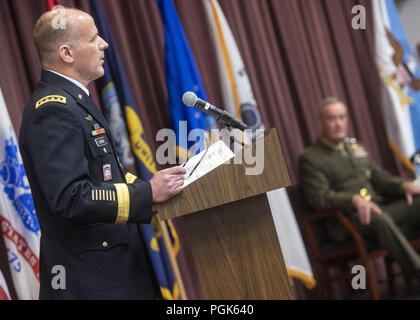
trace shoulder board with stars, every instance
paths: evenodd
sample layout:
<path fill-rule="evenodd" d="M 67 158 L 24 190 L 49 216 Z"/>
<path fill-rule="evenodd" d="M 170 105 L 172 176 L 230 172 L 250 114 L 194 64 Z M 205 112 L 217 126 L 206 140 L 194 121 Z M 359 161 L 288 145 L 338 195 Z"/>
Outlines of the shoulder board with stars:
<path fill-rule="evenodd" d="M 64 104 L 66 104 L 66 97 L 58 95 L 49 95 L 42 98 L 36 102 L 35 109 L 37 109 L 41 106 L 47 103 L 52 102 L 56 102 Z"/>

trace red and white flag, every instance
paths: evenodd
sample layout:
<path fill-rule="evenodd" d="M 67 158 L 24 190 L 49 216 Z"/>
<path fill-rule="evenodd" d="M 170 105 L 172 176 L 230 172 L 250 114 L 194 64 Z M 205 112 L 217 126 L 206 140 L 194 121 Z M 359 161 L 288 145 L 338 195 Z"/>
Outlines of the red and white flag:
<path fill-rule="evenodd" d="M 10 295 L 8 290 L 7 285 L 4 278 L 2 273 L 0 269 L 0 300 L 11 300 Z"/>
<path fill-rule="evenodd" d="M 45 3 L 48 11 L 52 10 L 55 7 L 53 6 L 59 5 L 59 4 L 58 0 L 45 0 Z"/>
<path fill-rule="evenodd" d="M 38 299 L 39 293 L 39 262 L 40 228 L 35 211 L 30 188 L 27 179 L 18 147 L 16 136 L 12 125 L 10 119 L 4 99 L 0 87 L 0 224 L 1 232 L 3 236 L 9 262 L 9 266 L 16 292 L 19 299 Z"/>

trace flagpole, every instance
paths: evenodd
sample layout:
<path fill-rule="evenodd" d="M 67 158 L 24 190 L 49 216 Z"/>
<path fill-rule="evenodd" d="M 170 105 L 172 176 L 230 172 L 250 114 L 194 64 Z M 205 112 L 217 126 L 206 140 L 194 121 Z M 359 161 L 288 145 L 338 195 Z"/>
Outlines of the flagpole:
<path fill-rule="evenodd" d="M 179 286 L 181 300 L 188 300 L 183 282 L 179 269 L 178 263 L 177 263 L 174 251 L 173 250 L 169 234 L 166 224 L 161 220 L 158 214 L 156 214 L 157 219 L 162 233 L 162 238 L 163 238 L 167 253 L 173 270 L 175 279 Z"/>

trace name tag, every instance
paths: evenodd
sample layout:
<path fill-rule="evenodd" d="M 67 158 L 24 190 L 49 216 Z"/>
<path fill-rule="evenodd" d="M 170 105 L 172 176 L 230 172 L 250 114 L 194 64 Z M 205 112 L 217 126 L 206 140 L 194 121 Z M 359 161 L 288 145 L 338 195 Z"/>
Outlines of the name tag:
<path fill-rule="evenodd" d="M 95 141 L 96 145 L 99 147 L 100 147 L 104 146 L 108 144 L 105 138 L 106 137 L 98 137 L 100 138 L 96 138 Z"/>

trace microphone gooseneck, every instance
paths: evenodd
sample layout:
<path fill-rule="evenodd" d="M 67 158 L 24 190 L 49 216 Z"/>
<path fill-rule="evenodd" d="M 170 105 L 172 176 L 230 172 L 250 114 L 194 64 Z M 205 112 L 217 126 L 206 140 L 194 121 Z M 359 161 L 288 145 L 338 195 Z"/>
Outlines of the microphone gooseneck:
<path fill-rule="evenodd" d="M 185 105 L 194 107 L 198 109 L 215 118 L 219 122 L 225 125 L 242 130 L 242 131 L 248 128 L 248 126 L 240 120 L 235 118 L 233 115 L 226 111 L 222 110 L 199 98 L 197 96 L 194 92 L 188 91 L 183 94 L 182 100 Z"/>

